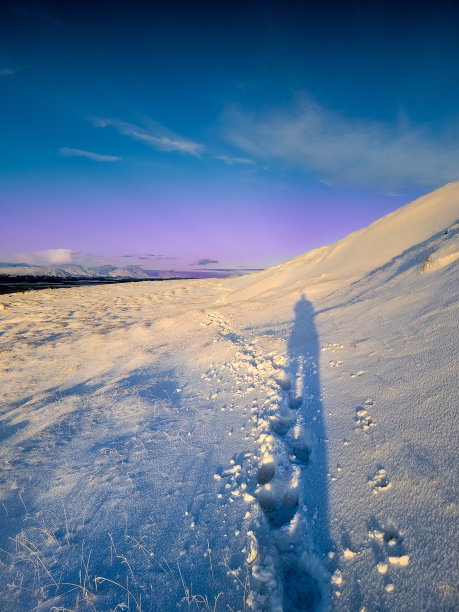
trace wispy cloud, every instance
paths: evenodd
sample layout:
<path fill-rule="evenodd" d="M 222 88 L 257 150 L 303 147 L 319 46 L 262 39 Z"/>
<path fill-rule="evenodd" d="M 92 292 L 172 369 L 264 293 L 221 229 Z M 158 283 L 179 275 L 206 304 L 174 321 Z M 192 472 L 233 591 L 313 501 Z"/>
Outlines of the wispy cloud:
<path fill-rule="evenodd" d="M 19 262 L 31 265 L 67 264 L 74 262 L 75 258 L 79 252 L 71 249 L 57 248 L 31 252 L 21 252 L 9 254 L 1 254 L 1 260 L 8 262 Z"/>
<path fill-rule="evenodd" d="M 200 259 L 199 261 L 189 264 L 193 266 L 195 265 L 204 266 L 204 265 L 215 264 L 219 263 L 219 261 L 218 260 L 214 260 L 205 258 L 204 259 Z"/>
<path fill-rule="evenodd" d="M 286 108 L 274 108 L 259 114 L 249 113 L 233 107 L 224 113 L 221 124 L 223 139 L 257 159 L 270 160 L 272 167 L 276 161 L 283 166 L 290 165 L 318 175 L 323 183 L 376 188 L 390 190 L 409 186 L 436 187 L 459 177 L 459 150 L 458 139 L 451 134 L 432 133 L 423 128 L 410 125 L 406 120 L 391 124 L 364 119 L 350 119 L 322 107 L 305 96 L 300 96 Z"/>
<path fill-rule="evenodd" d="M 68 249 L 61 248 L 59 249 L 49 249 L 30 252 L 0 253 L 0 262 L 11 263 L 23 263 L 29 265 L 56 265 L 73 264 L 82 265 L 90 267 L 108 265 L 124 268 L 128 265 L 141 265 L 160 269 L 170 266 L 169 260 L 178 260 L 179 258 L 175 256 L 156 256 L 149 254 L 135 254 L 117 255 L 111 254 L 103 255 L 84 252 Z"/>
<path fill-rule="evenodd" d="M 217 155 L 219 156 L 215 156 L 215 159 L 222 161 L 228 165 L 240 164 L 247 165 L 255 165 L 256 163 L 255 161 L 247 158 L 241 157 L 237 157 L 222 155 Z"/>
<path fill-rule="evenodd" d="M 18 72 L 24 68 L 22 67 L 16 67 L 9 65 L 6 66 L 0 67 L 0 76 L 9 76 L 14 74 Z"/>
<path fill-rule="evenodd" d="M 92 118 L 93 124 L 97 127 L 103 128 L 111 126 L 118 130 L 121 134 L 146 143 L 159 151 L 172 152 L 178 152 L 182 154 L 187 154 L 199 158 L 205 149 L 204 145 L 192 141 L 175 134 L 163 126 L 155 122 L 149 122 L 149 127 L 146 128 L 129 123 L 114 119 L 110 119 Z"/>
<path fill-rule="evenodd" d="M 112 162 L 119 161 L 123 158 L 117 156 L 97 154 L 89 151 L 71 148 L 66 147 L 62 147 L 60 150 L 61 155 L 67 157 L 83 157 L 92 160 L 100 162 Z"/>

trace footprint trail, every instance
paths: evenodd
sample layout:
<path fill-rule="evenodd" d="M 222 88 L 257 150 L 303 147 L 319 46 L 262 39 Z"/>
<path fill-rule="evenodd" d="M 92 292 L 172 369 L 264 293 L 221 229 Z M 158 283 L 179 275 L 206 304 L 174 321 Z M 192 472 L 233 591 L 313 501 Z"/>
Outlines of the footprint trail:
<path fill-rule="evenodd" d="M 208 396 L 213 400 L 230 387 L 234 405 L 247 411 L 251 424 L 250 436 L 257 450 L 241 460 L 232 461 L 231 466 L 215 474 L 215 479 L 222 482 L 220 495 L 243 501 L 248 507 L 241 530 L 247 537 L 244 552 L 250 576 L 250 593 L 248 603 L 252 610 L 273 610 L 289 612 L 300 610 L 325 610 L 329 597 L 330 574 L 326 561 L 330 545 L 327 517 L 327 465 L 318 370 L 319 350 L 311 306 L 303 297 L 296 305 L 294 322 L 288 337 L 286 354 L 263 351 L 258 338 L 236 329 L 218 312 L 208 313 L 205 325 L 216 325 L 217 340 L 236 347 L 234 357 L 225 364 L 223 372 L 213 365 L 203 376 L 216 390 Z"/>
<path fill-rule="evenodd" d="M 264 517 L 260 529 L 252 531 L 253 537 L 258 537 L 256 557 L 251 557 L 252 583 L 254 587 L 252 607 L 257 610 L 275 609 L 287 611 L 323 609 L 327 599 L 326 574 L 318 546 L 326 541 L 326 491 L 324 438 L 320 416 L 320 394 L 318 380 L 316 338 L 313 327 L 311 308 L 304 298 L 296 306 L 296 319 L 288 342 L 287 353 L 282 369 L 270 383 L 274 392 L 272 401 L 268 403 L 262 422 L 269 422 L 269 428 L 260 434 L 260 459 L 257 471 L 257 486 L 254 493 Z"/>

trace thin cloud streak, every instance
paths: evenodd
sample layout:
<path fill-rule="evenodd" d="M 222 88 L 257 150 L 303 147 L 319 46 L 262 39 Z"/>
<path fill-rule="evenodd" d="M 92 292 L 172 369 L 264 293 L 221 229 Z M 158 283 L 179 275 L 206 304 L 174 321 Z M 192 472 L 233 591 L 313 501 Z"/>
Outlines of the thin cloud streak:
<path fill-rule="evenodd" d="M 165 128 L 159 124 L 153 122 L 150 128 L 143 128 L 127 122 L 116 120 L 96 118 L 92 118 L 93 124 L 97 127 L 104 128 L 110 126 L 114 127 L 121 134 L 146 143 L 159 151 L 170 152 L 178 152 L 182 154 L 187 154 L 199 158 L 205 149 L 204 145 L 189 140 L 175 134 Z"/>
<path fill-rule="evenodd" d="M 0 76 L 9 76 L 15 74 L 23 69 L 23 67 L 17 67 L 5 66 L 1 68 L 0 69 Z"/>
<path fill-rule="evenodd" d="M 220 262 L 217 260 L 210 259 L 206 258 L 203 259 L 200 259 L 200 260 L 194 263 L 190 264 L 191 265 L 196 265 L 203 266 L 211 264 L 216 264 Z"/>
<path fill-rule="evenodd" d="M 247 158 L 239 157 L 235 157 L 223 155 L 219 155 L 214 158 L 215 159 L 222 161 L 228 165 L 240 164 L 247 165 L 255 165 L 256 163 L 255 161 Z"/>
<path fill-rule="evenodd" d="M 227 142 L 258 159 L 276 161 L 317 174 L 323 183 L 355 187 L 368 187 L 394 191 L 402 187 L 435 187 L 459 178 L 459 147 L 452 135 L 432 134 L 401 121 L 396 125 L 361 119 L 349 119 L 322 107 L 304 96 L 300 96 L 288 108 L 268 110 L 259 115 L 234 108 L 228 109 L 222 117 L 222 136 Z"/>
<path fill-rule="evenodd" d="M 78 254 L 78 251 L 72 249 L 58 248 L 31 252 L 1 253 L 0 256 L 1 261 L 15 263 L 24 263 L 30 265 L 48 265 L 69 264 L 74 262 L 75 258 Z"/>
<path fill-rule="evenodd" d="M 60 150 L 60 154 L 65 157 L 83 157 L 92 160 L 100 162 L 114 162 L 119 161 L 123 158 L 117 156 L 107 155 L 103 155 L 88 151 L 66 147 L 62 147 Z"/>

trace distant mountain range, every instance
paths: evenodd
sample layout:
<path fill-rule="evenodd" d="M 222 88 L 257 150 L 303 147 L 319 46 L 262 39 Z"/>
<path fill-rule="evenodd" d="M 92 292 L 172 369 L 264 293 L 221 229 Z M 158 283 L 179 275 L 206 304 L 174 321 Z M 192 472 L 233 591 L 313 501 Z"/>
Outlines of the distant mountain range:
<path fill-rule="evenodd" d="M 75 279 L 94 279 L 135 280 L 191 278 L 220 278 L 231 276 L 239 276 L 257 270 L 255 269 L 209 269 L 184 271 L 168 270 L 145 270 L 139 266 L 132 265 L 121 268 L 108 264 L 106 265 L 90 267 L 77 264 L 51 265 L 45 266 L 31 265 L 24 263 L 14 263 L 0 262 L 0 276 L 36 278 Z"/>
<path fill-rule="evenodd" d="M 7 276 L 17 276 L 79 279 L 114 278 L 124 279 L 129 278 L 137 279 L 142 278 L 148 279 L 149 275 L 144 270 L 138 266 L 129 266 L 125 268 L 118 268 L 111 265 L 107 265 L 95 267 L 90 267 L 74 264 L 40 266 L 36 265 L 18 264 L 11 264 L 0 262 L 0 275 Z"/>

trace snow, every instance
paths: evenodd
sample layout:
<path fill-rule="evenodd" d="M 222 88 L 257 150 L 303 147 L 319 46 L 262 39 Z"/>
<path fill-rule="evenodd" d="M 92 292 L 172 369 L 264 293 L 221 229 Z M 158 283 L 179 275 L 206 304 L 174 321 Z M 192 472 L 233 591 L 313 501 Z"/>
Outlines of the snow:
<path fill-rule="evenodd" d="M 124 268 L 116 268 L 113 266 L 102 266 L 95 268 L 91 268 L 76 264 L 69 264 L 67 265 L 41 266 L 23 265 L 25 266 L 0 266 L 0 279 L 2 275 L 50 277 L 65 278 L 98 278 L 102 277 L 123 278 L 138 278 L 145 279 L 150 277 L 140 266 L 128 266 Z"/>
<path fill-rule="evenodd" d="M 144 278 L 144 279 L 148 278 L 148 274 L 139 266 L 132 265 L 125 268 L 118 268 L 110 272 L 108 276 L 115 278 Z"/>
<path fill-rule="evenodd" d="M 239 278 L 138 283 L 41 291 L 2 296 L 0 309 L 1 441 L 0 607 L 6 610 L 179 610 L 456 610 L 459 606 L 457 574 L 457 372 L 459 183 L 451 183 L 338 242 L 266 270 Z"/>
<path fill-rule="evenodd" d="M 92 277 L 96 276 L 94 271 L 84 267 L 76 265 L 68 266 L 34 266 L 30 265 L 16 266 L 4 266 L 0 267 L 0 276 L 6 275 L 23 276 L 41 276 L 61 278 L 69 278 Z"/>

